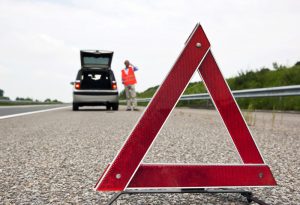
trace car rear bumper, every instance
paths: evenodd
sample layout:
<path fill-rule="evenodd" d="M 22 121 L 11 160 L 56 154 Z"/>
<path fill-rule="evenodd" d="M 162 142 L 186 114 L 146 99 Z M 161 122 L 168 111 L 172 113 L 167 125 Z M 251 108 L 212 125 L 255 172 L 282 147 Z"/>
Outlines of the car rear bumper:
<path fill-rule="evenodd" d="M 99 105 L 103 104 L 114 103 L 118 103 L 118 91 L 73 91 L 73 101 L 74 103 L 83 104 L 99 104 Z"/>

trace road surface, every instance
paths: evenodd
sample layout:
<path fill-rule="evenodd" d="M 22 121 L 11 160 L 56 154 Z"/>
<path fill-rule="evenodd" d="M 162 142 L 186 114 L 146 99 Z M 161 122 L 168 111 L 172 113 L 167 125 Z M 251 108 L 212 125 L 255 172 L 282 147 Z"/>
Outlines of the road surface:
<path fill-rule="evenodd" d="M 46 110 L 50 110 L 64 107 L 71 106 L 68 104 L 55 104 L 51 105 L 31 105 L 13 106 L 0 106 L 0 119 L 3 118 L 5 118 L 19 116 L 29 113 L 40 111 L 41 112 Z"/>
<path fill-rule="evenodd" d="M 71 111 L 71 106 L 62 109 L 8 118 L 0 120 L 0 204 L 105 204 L 114 194 L 94 192 L 93 188 L 104 169 L 112 160 L 138 119 L 142 112 L 131 112 L 125 111 L 125 107 L 121 107 L 119 111 L 107 111 L 101 108 L 88 108 L 75 112 Z M 215 110 L 208 110 L 176 108 L 162 130 L 143 162 L 194 163 L 241 163 L 240 159 L 225 128 Z M 278 183 L 278 187 L 264 187 L 247 189 L 254 192 L 255 196 L 271 204 L 299 204 L 300 200 L 300 125 L 300 114 L 264 113 L 252 113 L 255 124 L 250 127 L 256 142 L 266 162 L 270 167 Z M 237 194 L 155 194 L 149 195 L 122 196 L 116 204 L 154 204 L 158 205 L 197 204 L 248 204 L 245 198 Z"/>

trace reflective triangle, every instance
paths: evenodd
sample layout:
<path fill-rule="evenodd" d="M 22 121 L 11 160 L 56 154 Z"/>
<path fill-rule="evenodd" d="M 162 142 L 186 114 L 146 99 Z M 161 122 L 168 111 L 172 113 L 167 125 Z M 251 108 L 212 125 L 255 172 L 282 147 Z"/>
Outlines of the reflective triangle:
<path fill-rule="evenodd" d="M 94 188 L 99 191 L 122 191 L 126 189 L 137 188 L 187 188 L 220 187 L 259 186 L 270 186 L 277 185 L 269 167 L 265 165 L 262 157 L 245 122 L 229 88 L 218 67 L 210 50 L 210 44 L 200 24 L 197 24 L 187 41 L 184 48 L 164 81 L 159 88 L 119 152 L 116 156 L 113 161 L 106 169 Z M 178 164 L 140 164 L 178 101 L 196 69 L 200 75 L 232 139 L 244 164 L 238 165 L 200 165 Z"/>

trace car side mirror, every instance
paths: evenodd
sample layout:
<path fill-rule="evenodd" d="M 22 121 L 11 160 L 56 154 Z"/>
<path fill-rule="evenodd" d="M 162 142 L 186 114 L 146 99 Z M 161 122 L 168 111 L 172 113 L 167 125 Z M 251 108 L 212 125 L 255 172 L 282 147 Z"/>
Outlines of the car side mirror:
<path fill-rule="evenodd" d="M 74 85 L 74 82 L 70 82 L 70 85 Z"/>

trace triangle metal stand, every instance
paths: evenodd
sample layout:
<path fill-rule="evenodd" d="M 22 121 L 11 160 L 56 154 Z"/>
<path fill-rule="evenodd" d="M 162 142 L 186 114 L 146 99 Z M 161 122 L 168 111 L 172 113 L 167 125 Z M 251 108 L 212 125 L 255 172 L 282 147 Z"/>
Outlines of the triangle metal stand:
<path fill-rule="evenodd" d="M 195 193 L 205 193 L 209 194 L 228 193 L 233 193 L 240 194 L 245 197 L 249 203 L 254 202 L 260 205 L 268 205 L 268 204 L 261 200 L 253 196 L 253 193 L 249 191 L 244 190 L 232 189 L 210 189 L 199 188 L 195 189 L 141 189 L 131 189 L 119 192 L 114 195 L 107 204 L 107 205 L 111 205 L 122 195 L 129 194 L 127 195 L 140 194 L 174 194 Z"/>

